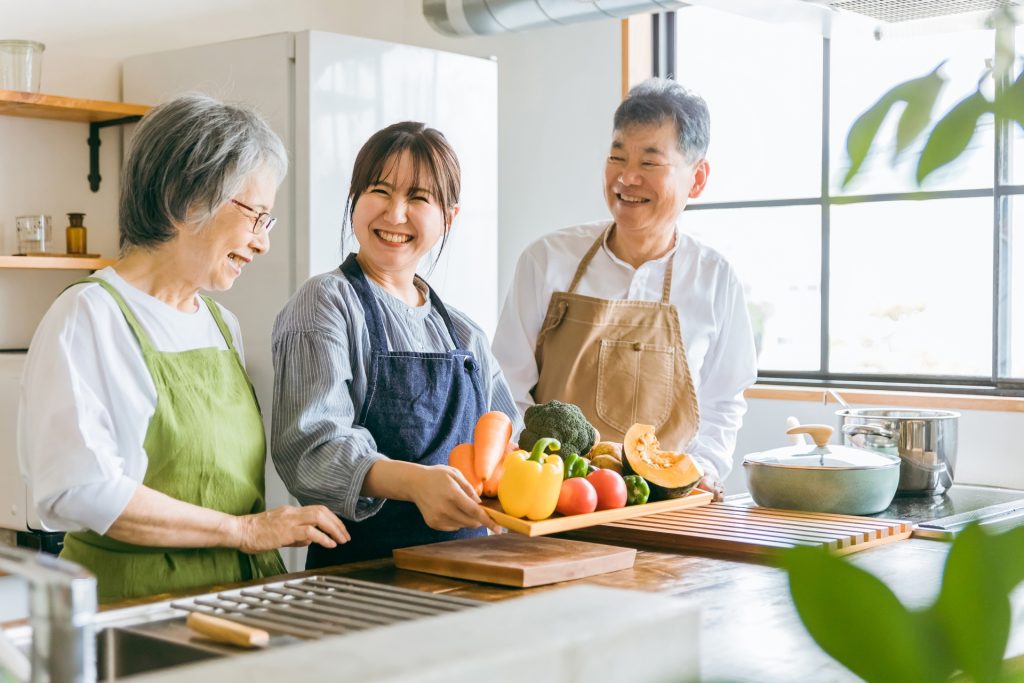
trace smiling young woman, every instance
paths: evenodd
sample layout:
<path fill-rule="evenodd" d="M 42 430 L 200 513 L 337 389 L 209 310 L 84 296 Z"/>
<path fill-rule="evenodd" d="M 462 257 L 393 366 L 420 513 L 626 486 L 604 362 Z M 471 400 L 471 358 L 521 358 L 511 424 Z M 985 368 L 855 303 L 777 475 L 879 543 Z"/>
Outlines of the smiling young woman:
<path fill-rule="evenodd" d="M 447 307 L 415 270 L 438 244 L 442 248 L 458 211 L 461 176 L 457 157 L 443 135 L 419 122 L 402 122 L 374 134 L 357 154 L 345 213 L 360 248 L 337 269 L 308 280 L 276 318 L 273 335 L 275 378 L 272 452 L 279 474 L 299 501 L 323 503 L 344 519 L 353 541 L 334 550 L 310 549 L 307 569 L 388 555 L 395 548 L 482 534 L 495 525 L 483 511 L 473 487 L 458 470 L 445 464 L 455 445 L 472 440 L 474 424 L 483 413 L 498 409 L 520 424 L 511 393 L 479 327 L 459 311 Z"/>

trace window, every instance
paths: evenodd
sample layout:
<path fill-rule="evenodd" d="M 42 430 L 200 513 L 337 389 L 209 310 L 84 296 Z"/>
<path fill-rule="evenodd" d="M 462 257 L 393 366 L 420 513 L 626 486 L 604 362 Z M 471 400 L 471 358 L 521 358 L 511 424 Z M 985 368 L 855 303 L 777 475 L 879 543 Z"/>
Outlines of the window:
<path fill-rule="evenodd" d="M 1010 393 L 1024 390 L 1024 308 L 1012 304 L 1024 300 L 1024 215 L 1012 209 L 1024 200 L 1024 182 L 1024 135 L 1015 127 L 997 156 L 996 123 L 983 118 L 968 151 L 918 189 L 912 178 L 922 141 L 891 167 L 892 147 L 897 116 L 888 118 L 861 173 L 849 188 L 840 187 L 846 167 L 845 137 L 855 119 L 893 85 L 941 67 L 947 82 L 934 111 L 942 113 L 973 89 L 994 55 L 995 31 L 983 30 L 876 41 L 841 36 L 825 39 L 804 27 L 767 23 L 703 7 L 687 7 L 676 12 L 675 78 L 707 99 L 712 114 L 711 173 L 705 194 L 689 206 L 682 220 L 683 229 L 721 252 L 732 262 L 744 284 L 756 340 L 761 381 L 822 381 L 839 384 L 883 383 L 909 388 L 942 385 L 948 390 L 990 390 Z"/>

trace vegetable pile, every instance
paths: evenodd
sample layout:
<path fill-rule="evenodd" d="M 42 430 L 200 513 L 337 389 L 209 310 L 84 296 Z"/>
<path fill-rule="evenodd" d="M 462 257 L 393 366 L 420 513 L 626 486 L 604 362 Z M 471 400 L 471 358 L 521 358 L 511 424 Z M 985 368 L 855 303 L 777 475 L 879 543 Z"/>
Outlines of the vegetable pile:
<path fill-rule="evenodd" d="M 477 421 L 472 444 L 458 444 L 449 455 L 449 464 L 460 471 L 480 495 L 498 498 L 505 513 L 515 517 L 542 520 L 554 514 L 573 515 L 618 508 L 687 495 L 704 476 L 700 466 L 688 454 L 661 450 L 652 425 L 634 424 L 626 434 L 624 444 L 601 440 L 597 431 L 574 404 L 553 401 L 528 408 L 525 415 L 525 427 L 519 437 L 519 450 L 511 450 L 512 423 L 506 415 L 497 411 L 486 413 Z"/>

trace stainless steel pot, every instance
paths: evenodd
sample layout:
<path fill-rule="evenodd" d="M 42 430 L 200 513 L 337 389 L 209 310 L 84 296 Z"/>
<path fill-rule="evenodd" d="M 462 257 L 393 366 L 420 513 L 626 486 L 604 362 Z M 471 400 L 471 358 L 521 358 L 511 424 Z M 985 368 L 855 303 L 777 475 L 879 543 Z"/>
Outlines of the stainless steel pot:
<path fill-rule="evenodd" d="M 750 494 L 758 505 L 768 507 L 856 515 L 877 513 L 887 508 L 893 499 L 899 479 L 900 461 L 897 456 L 840 445 L 827 445 L 833 430 L 829 425 L 803 425 L 789 429 L 788 434 L 810 434 L 815 442 L 815 447 L 804 445 L 785 447 L 747 455 L 743 462 Z"/>
<path fill-rule="evenodd" d="M 958 426 L 959 414 L 951 411 L 912 409 L 862 409 L 846 408 L 838 411 L 845 444 L 888 454 L 898 455 L 901 461 L 899 486 L 896 495 L 938 495 L 952 486 L 957 454 Z"/>

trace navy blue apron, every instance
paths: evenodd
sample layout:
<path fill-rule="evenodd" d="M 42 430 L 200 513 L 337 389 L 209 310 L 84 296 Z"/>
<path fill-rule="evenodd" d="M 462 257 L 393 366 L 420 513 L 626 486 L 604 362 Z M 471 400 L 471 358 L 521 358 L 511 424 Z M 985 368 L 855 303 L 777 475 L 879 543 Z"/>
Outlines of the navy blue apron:
<path fill-rule="evenodd" d="M 456 348 L 452 351 L 437 353 L 390 351 L 377 300 L 354 254 L 350 254 L 340 269 L 352 285 L 362 305 L 370 337 L 371 363 L 366 398 L 356 424 L 366 428 L 374 438 L 378 451 L 392 459 L 427 465 L 447 464 L 449 452 L 459 443 L 470 442 L 477 418 L 488 410 L 478 364 L 473 355 L 457 337 L 448 312 L 435 292 L 428 287 L 431 304 L 440 314 Z M 309 547 L 306 569 L 389 556 L 392 549 L 486 534 L 485 527 L 444 532 L 428 528 L 415 503 L 388 499 L 377 514 L 361 522 L 343 520 L 352 537 L 349 542 L 330 550 L 314 543 Z"/>

